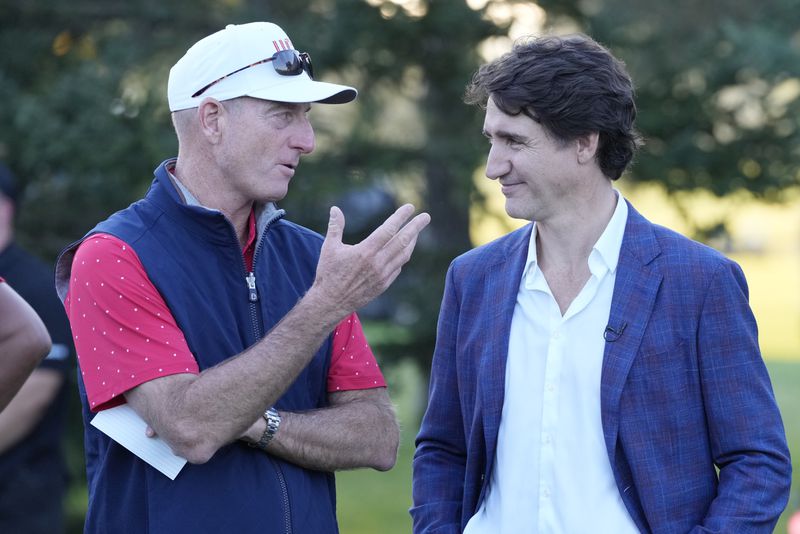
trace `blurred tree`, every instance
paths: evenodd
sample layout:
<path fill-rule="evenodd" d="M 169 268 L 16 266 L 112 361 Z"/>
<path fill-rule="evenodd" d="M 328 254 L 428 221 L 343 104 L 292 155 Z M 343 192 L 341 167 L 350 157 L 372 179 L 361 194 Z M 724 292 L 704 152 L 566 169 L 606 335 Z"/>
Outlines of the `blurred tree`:
<path fill-rule="evenodd" d="M 756 3 L 721 0 L 658 2 L 638 2 L 634 0 L 542 0 L 538 3 L 546 9 L 555 27 L 569 21 L 609 47 L 627 63 L 637 87 L 638 126 L 646 138 L 646 146 L 637 158 L 629 177 L 636 182 L 659 182 L 680 201 L 682 194 L 703 188 L 720 197 L 743 189 L 768 200 L 779 201 L 787 188 L 800 185 L 800 12 L 796 0 L 766 0 Z M 709 233 L 725 221 L 712 221 L 707 228 L 694 227 L 700 237 Z M 693 213 L 684 213 L 689 223 L 693 223 Z"/>
<path fill-rule="evenodd" d="M 314 59 L 318 78 L 352 84 L 362 93 L 351 106 L 316 106 L 313 112 L 320 147 L 303 164 L 283 205 L 294 220 L 323 232 L 329 204 L 340 203 L 348 214 L 347 239 L 354 243 L 399 203 L 410 200 L 433 215 L 432 226 L 423 233 L 414 259 L 381 303 L 365 312 L 392 319 L 376 347 L 384 358 L 411 357 L 427 373 L 435 337 L 436 318 L 445 269 L 452 258 L 469 247 L 468 208 L 477 199 L 471 179 L 487 153 L 480 131 L 483 114 L 460 103 L 464 86 L 481 61 L 479 45 L 490 38 L 507 34 L 512 21 L 492 15 L 518 2 L 511 0 L 296 0 L 290 3 L 249 0 L 0 0 L 0 124 L 0 155 L 28 186 L 18 234 L 24 243 L 48 259 L 103 218 L 142 195 L 150 183 L 154 165 L 177 152 L 165 97 L 168 69 L 192 42 L 232 22 L 271 20 L 281 24 Z M 721 196 L 743 188 L 768 199 L 779 199 L 784 189 L 800 184 L 800 13 L 794 0 L 763 0 L 756 4 L 722 0 L 659 2 L 628 0 L 539 0 L 552 30 L 581 29 L 604 43 L 627 62 L 638 87 L 639 126 L 648 141 L 630 174 L 634 181 L 662 183 L 673 194 L 703 188 Z"/>
<path fill-rule="evenodd" d="M 173 153 L 176 145 L 170 130 L 164 88 L 170 61 L 185 48 L 184 43 L 221 25 L 228 12 L 210 1 L 168 3 L 149 0 L 134 2 L 62 1 L 25 0 L 0 2 L 0 44 L 4 51 L 0 66 L 0 97 L 6 104 L 0 110 L 0 155 L 18 174 L 26 186 L 26 205 L 21 214 L 21 239 L 50 258 L 68 241 L 78 237 L 109 213 L 124 206 L 146 189 L 154 164 Z"/>

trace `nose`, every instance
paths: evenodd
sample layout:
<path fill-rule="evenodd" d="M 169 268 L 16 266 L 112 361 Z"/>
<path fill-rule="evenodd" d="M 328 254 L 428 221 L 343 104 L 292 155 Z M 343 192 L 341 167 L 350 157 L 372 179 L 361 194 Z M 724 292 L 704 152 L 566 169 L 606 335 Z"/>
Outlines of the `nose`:
<path fill-rule="evenodd" d="M 497 144 L 492 144 L 488 154 L 485 174 L 490 179 L 494 180 L 504 176 L 510 172 L 511 165 L 509 159 L 503 155 L 502 147 Z"/>
<path fill-rule="evenodd" d="M 315 147 L 315 135 L 312 126 L 307 116 L 303 115 L 302 119 L 297 123 L 297 129 L 290 139 L 291 148 L 298 149 L 301 153 L 306 154 L 311 153 Z"/>

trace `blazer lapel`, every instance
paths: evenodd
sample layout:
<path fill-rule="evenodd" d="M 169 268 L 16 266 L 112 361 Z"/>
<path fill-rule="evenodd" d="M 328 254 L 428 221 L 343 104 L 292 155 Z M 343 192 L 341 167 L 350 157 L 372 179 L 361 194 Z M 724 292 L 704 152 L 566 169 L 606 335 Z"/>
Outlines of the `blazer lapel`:
<path fill-rule="evenodd" d="M 601 379 L 601 413 L 606 447 L 613 466 L 619 426 L 619 403 L 629 370 L 638 352 L 641 341 L 653 309 L 657 293 L 663 276 L 651 262 L 661 253 L 650 222 L 643 217 L 629 204 L 629 214 L 620 254 L 608 325 L 615 331 L 607 332 Z"/>
<path fill-rule="evenodd" d="M 509 235 L 507 245 L 499 248 L 496 262 L 487 267 L 484 284 L 484 294 L 497 305 L 489 307 L 490 312 L 482 323 L 485 329 L 488 351 L 487 355 L 494 364 L 485 367 L 489 370 L 486 376 L 480 378 L 484 381 L 482 404 L 484 431 L 486 441 L 487 461 L 490 465 L 494 457 L 504 397 L 506 364 L 509 342 L 510 328 L 522 274 L 526 260 L 532 225 L 529 225 Z"/>

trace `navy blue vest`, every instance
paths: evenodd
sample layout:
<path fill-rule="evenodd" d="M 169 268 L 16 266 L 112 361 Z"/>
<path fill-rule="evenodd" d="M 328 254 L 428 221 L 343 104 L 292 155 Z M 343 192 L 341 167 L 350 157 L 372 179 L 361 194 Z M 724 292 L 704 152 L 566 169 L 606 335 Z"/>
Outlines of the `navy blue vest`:
<path fill-rule="evenodd" d="M 234 227 L 221 213 L 183 203 L 166 171 L 166 161 L 155 170 L 156 177 L 146 197 L 99 224 L 82 239 L 99 232 L 115 235 L 134 248 L 150 279 L 166 301 L 202 371 L 242 351 L 259 340 L 294 306 L 313 282 L 322 239 L 318 234 L 282 219 L 282 210 L 262 217 L 254 261 L 255 288 L 251 288 Z M 83 407 L 89 500 L 85 533 L 297 533 L 337 533 L 333 474 L 307 470 L 237 442 L 221 448 L 206 465 L 187 464 L 173 482 L 88 424 L 93 415 L 88 408 L 83 383 L 79 384 Z M 330 337 L 276 405 L 279 410 L 302 411 L 326 405 L 326 380 L 330 357 Z M 78 243 L 71 245 L 59 258 L 56 281 L 63 287 Z"/>

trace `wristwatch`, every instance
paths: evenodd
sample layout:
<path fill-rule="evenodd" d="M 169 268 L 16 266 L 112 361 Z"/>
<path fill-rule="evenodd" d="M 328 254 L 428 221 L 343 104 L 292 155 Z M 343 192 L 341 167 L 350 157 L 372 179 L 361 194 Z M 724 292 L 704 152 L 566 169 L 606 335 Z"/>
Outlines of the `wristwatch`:
<path fill-rule="evenodd" d="M 274 437 L 277 432 L 281 422 L 281 416 L 272 406 L 264 412 L 263 417 L 266 422 L 266 428 L 258 442 L 252 442 L 248 444 L 251 446 L 263 450 L 265 450 L 267 446 Z"/>

